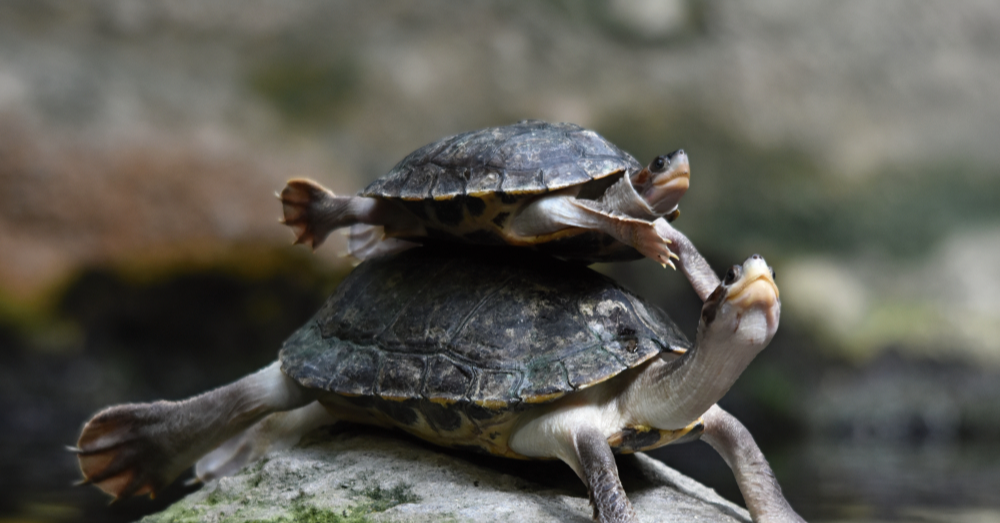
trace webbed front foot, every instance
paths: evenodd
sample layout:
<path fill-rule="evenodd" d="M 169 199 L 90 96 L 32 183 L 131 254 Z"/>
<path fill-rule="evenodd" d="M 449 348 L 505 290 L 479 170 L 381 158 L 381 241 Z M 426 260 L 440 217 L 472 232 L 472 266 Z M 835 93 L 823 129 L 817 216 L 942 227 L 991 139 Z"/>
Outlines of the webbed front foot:
<path fill-rule="evenodd" d="M 629 235 L 632 240 L 632 246 L 644 256 L 661 264 L 664 268 L 668 265 L 675 270 L 677 269 L 672 260 L 679 258 L 670 248 L 672 241 L 669 237 L 662 234 L 656 225 L 661 222 L 666 223 L 665 219 L 661 218 L 651 222 L 630 222 L 626 225 L 630 228 Z"/>

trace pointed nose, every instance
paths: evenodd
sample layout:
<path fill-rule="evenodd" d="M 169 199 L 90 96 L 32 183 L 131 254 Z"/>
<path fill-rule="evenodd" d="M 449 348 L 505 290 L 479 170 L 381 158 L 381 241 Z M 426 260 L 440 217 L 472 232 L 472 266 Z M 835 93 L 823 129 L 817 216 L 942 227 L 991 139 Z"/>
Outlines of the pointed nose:
<path fill-rule="evenodd" d="M 768 265 L 764 257 L 758 254 L 753 254 L 744 261 L 743 266 L 743 276 L 746 281 L 765 280 L 774 290 L 776 296 L 778 291 L 773 275 L 772 269 Z"/>
<path fill-rule="evenodd" d="M 683 149 L 679 149 L 664 156 L 668 163 L 668 167 L 666 171 L 669 175 L 669 179 L 673 180 L 679 177 L 690 178 L 690 170 L 689 159 L 684 150 Z"/>

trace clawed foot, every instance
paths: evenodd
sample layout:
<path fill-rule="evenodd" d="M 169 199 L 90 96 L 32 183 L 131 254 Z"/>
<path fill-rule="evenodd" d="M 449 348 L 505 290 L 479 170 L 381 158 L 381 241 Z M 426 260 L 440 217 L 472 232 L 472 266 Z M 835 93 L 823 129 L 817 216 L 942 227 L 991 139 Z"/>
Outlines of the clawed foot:
<path fill-rule="evenodd" d="M 322 209 L 323 203 L 336 197 L 331 191 L 310 180 L 302 179 L 293 179 L 288 182 L 283 190 L 277 195 L 283 206 L 283 217 L 281 222 L 292 228 L 296 236 L 295 244 L 307 244 L 313 249 L 319 247 L 327 237 L 329 230 L 322 231 L 316 226 L 318 213 Z"/>
<path fill-rule="evenodd" d="M 636 224 L 633 231 L 634 245 L 637 250 L 646 257 L 658 262 L 665 268 L 669 265 L 672 269 L 677 269 L 672 260 L 679 257 L 670 249 L 671 241 L 668 235 L 662 234 L 659 227 L 661 223 L 670 227 L 662 217 L 651 223 Z"/>
<path fill-rule="evenodd" d="M 171 406 L 166 401 L 149 404 L 122 405 L 109 408 L 99 413 L 85 425 L 76 447 L 68 449 L 77 454 L 83 477 L 82 484 L 92 483 L 117 500 L 124 497 L 148 494 L 152 496 L 170 483 L 184 468 L 175 471 L 171 465 L 176 459 L 169 450 L 158 444 L 156 435 L 163 432 L 163 422 Z"/>

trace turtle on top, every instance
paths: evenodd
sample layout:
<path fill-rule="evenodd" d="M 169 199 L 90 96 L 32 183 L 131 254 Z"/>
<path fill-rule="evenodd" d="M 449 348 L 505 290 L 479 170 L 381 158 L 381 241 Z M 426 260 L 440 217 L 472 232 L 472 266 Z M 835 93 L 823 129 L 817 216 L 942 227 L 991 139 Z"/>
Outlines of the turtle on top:
<path fill-rule="evenodd" d="M 784 497 L 763 455 L 744 426 L 715 404 L 777 331 L 781 305 L 771 269 L 758 254 L 731 268 L 723 281 L 711 273 L 694 287 L 714 291 L 699 294 L 704 301 L 695 343 L 688 342 L 665 313 L 592 269 L 538 253 L 475 246 L 450 249 L 421 248 L 374 258 L 357 266 L 314 317 L 283 344 L 277 362 L 243 379 L 186 400 L 120 405 L 100 411 L 84 427 L 76 448 L 84 478 L 117 498 L 158 492 L 194 463 L 203 480 L 233 473 L 274 446 L 286 446 L 320 424 L 346 421 L 400 429 L 432 443 L 517 459 L 559 459 L 571 467 L 586 485 L 597 522 L 632 523 L 638 519 L 622 485 L 613 456 L 701 438 L 715 448 L 731 466 L 754 521 L 801 522 Z M 704 262 L 697 253 L 680 249 L 679 266 L 689 280 L 703 278 L 691 269 Z"/>
<path fill-rule="evenodd" d="M 572 124 L 525 120 L 512 125 L 487 128 L 451 136 L 417 149 L 355 196 L 338 196 L 313 181 L 293 178 L 279 194 L 284 213 L 283 222 L 295 230 L 297 241 L 317 248 L 333 230 L 350 227 L 348 252 L 361 260 L 411 247 L 416 243 L 447 241 L 471 244 L 528 246 L 563 258 L 590 261 L 621 261 L 648 257 L 664 265 L 673 265 L 667 239 L 656 227 L 679 216 L 678 203 L 689 187 L 690 171 L 687 155 L 681 150 L 655 158 L 646 166 L 593 131 Z"/>

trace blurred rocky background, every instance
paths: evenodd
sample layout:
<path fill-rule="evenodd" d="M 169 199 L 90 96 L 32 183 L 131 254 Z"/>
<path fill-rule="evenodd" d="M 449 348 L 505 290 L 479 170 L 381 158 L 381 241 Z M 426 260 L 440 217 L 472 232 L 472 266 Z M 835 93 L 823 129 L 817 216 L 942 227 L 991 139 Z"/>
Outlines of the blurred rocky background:
<path fill-rule="evenodd" d="M 236 378 L 271 361 L 281 340 L 308 317 L 350 267 L 337 237 L 314 254 L 291 246 L 273 195 L 290 176 L 310 176 L 340 192 L 353 193 L 420 145 L 457 132 L 529 118 L 574 122 L 595 129 L 642 160 L 683 146 L 692 158 L 692 185 L 677 223 L 719 270 L 758 251 L 775 266 L 785 308 L 781 332 L 722 403 L 749 425 L 771 460 L 792 504 L 811 521 L 1000 522 L 1000 146 L 1000 5 L 993 1 L 643 0 L 508 2 L 377 2 L 202 0 L 0 1 L 0 471 L 0 522 L 126 521 L 159 509 L 191 489 L 178 485 L 155 501 L 130 500 L 109 508 L 97 489 L 74 489 L 75 460 L 64 450 L 89 414 L 107 404 L 186 396 Z M 681 275 L 642 261 L 598 268 L 655 299 L 692 335 L 700 306 Z M 652 453 L 740 502 L 739 493 L 723 461 L 700 442 Z"/>

